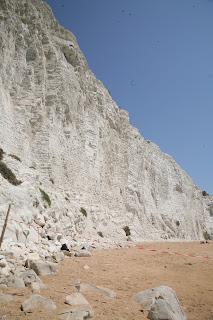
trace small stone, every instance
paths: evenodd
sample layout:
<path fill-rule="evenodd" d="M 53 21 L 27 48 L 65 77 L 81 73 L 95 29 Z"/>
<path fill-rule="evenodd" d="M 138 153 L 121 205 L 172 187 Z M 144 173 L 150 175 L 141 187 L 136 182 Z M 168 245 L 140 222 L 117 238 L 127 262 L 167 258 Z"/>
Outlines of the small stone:
<path fill-rule="evenodd" d="M 33 293 L 40 293 L 41 289 L 41 288 L 40 284 L 36 282 L 32 282 L 30 285 L 31 289 Z"/>
<path fill-rule="evenodd" d="M 11 267 L 10 269 L 7 265 L 6 267 L 0 268 L 0 275 L 2 276 L 6 276 L 6 277 L 10 275 Z"/>
<path fill-rule="evenodd" d="M 74 252 L 63 250 L 62 251 L 65 256 L 72 257 L 74 256 Z"/>
<path fill-rule="evenodd" d="M 78 257 L 91 257 L 91 252 L 90 252 L 86 250 L 82 250 L 75 252 L 75 256 Z"/>
<path fill-rule="evenodd" d="M 7 266 L 7 262 L 4 256 L 1 255 L 0 258 L 0 268 L 5 268 Z"/>
<path fill-rule="evenodd" d="M 86 264 L 83 268 L 86 270 L 89 270 L 91 268 L 87 265 Z"/>
<path fill-rule="evenodd" d="M 58 253 L 54 253 L 52 256 L 53 260 L 57 263 L 58 263 L 64 260 L 64 256 L 65 257 L 63 252 L 56 252 Z"/>
<path fill-rule="evenodd" d="M 32 260 L 39 260 L 40 258 L 39 254 L 36 252 L 32 252 L 27 254 L 27 259 Z"/>
<path fill-rule="evenodd" d="M 41 227 L 44 227 L 45 225 L 45 221 L 43 216 L 41 216 L 39 217 L 34 220 L 37 225 Z"/>
<path fill-rule="evenodd" d="M 80 293 L 73 293 L 73 294 L 66 297 L 65 302 L 66 304 L 73 305 L 89 305 L 89 303 L 84 296 Z"/>

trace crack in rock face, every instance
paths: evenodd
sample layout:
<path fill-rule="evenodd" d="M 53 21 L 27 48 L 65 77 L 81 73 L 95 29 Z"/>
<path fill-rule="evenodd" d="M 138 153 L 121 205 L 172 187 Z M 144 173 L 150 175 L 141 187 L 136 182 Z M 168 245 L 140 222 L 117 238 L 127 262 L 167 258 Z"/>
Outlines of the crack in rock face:
<path fill-rule="evenodd" d="M 192 180 L 171 157 L 161 151 L 154 143 L 145 140 L 138 130 L 130 125 L 127 112 L 116 105 L 108 91 L 89 69 L 87 62 L 73 34 L 59 25 L 48 6 L 42 0 L 1 0 L 0 15 L 0 162 L 15 183 L 6 178 L 6 173 L 0 175 L 0 224 L 3 225 L 8 204 L 12 203 L 11 213 L 3 244 L 4 248 L 13 249 L 16 255 L 27 257 L 31 250 L 39 252 L 41 257 L 45 257 L 60 249 L 62 245 L 75 246 L 75 240 L 91 245 L 96 240 L 96 246 L 105 246 L 128 240 L 131 232 L 131 241 L 171 239 L 203 239 L 208 233 L 208 238 L 213 238 L 213 225 L 212 210 L 208 205 L 213 199 L 210 195 L 203 196 L 202 191 L 194 185 Z"/>

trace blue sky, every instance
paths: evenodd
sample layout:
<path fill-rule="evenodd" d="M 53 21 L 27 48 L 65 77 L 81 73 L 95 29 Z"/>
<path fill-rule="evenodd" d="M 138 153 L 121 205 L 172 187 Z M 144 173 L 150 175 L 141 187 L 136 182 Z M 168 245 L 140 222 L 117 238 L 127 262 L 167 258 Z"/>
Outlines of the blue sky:
<path fill-rule="evenodd" d="M 131 123 L 140 130 L 143 136 L 159 145 L 163 151 L 171 155 L 192 178 L 201 189 L 213 194 L 213 0 L 71 0 L 47 0 L 59 22 L 75 34 L 92 70 L 109 90 L 113 98 L 121 108 L 128 110 Z"/>

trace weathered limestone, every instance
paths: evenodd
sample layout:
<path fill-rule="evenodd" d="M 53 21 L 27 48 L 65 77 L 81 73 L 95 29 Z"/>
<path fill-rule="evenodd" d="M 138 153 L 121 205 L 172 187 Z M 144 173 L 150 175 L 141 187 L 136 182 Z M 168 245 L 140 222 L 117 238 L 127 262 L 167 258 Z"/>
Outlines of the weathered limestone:
<path fill-rule="evenodd" d="M 179 301 L 174 290 L 169 287 L 165 286 L 161 286 L 156 288 L 148 289 L 142 292 L 140 292 L 134 296 L 134 300 L 142 305 L 145 310 L 149 311 L 148 315 L 148 319 L 153 320 L 186 320 L 186 317 L 182 309 Z"/>
<path fill-rule="evenodd" d="M 63 261 L 65 256 L 63 252 L 56 252 L 58 253 L 54 253 L 52 257 L 54 262 L 57 263 L 61 262 L 62 261 Z"/>
<path fill-rule="evenodd" d="M 66 297 L 65 302 L 66 304 L 73 305 L 89 305 L 89 303 L 84 296 L 80 293 L 73 293 L 73 294 Z"/>
<path fill-rule="evenodd" d="M 3 304 L 9 303 L 13 301 L 14 299 L 12 295 L 0 293 L 0 305 Z"/>
<path fill-rule="evenodd" d="M 35 294 L 23 302 L 21 306 L 21 310 L 27 313 L 31 313 L 35 311 L 39 308 L 42 308 L 48 311 L 52 311 L 56 310 L 56 306 L 52 300 L 48 298 L 43 297 L 37 294 Z"/>
<path fill-rule="evenodd" d="M 91 306 L 84 296 L 80 293 L 73 293 L 73 294 L 66 297 L 65 302 L 65 303 L 70 305 L 72 307 L 69 309 L 67 309 L 63 311 L 60 315 L 60 319 L 63 320 L 72 320 L 70 319 L 80 320 L 92 318 L 95 315 Z"/>
<path fill-rule="evenodd" d="M 113 299 L 117 297 L 117 293 L 112 290 L 108 288 L 103 287 L 85 283 L 78 283 L 80 284 L 76 284 L 76 288 L 80 291 L 79 292 L 85 293 L 89 292 L 93 292 Z"/>
<path fill-rule="evenodd" d="M 200 239 L 213 236 L 213 220 L 211 207 L 212 197 L 205 195 L 196 187 L 191 179 L 171 157 L 161 151 L 155 144 L 145 140 L 136 129 L 130 125 L 127 112 L 118 107 L 103 84 L 95 78 L 90 70 L 73 34 L 59 25 L 48 6 L 40 0 L 1 0 L 0 13 L 0 183 L 0 231 L 3 223 L 8 204 L 12 203 L 10 217 L 4 240 L 3 247 L 17 251 L 16 255 L 24 259 L 30 251 L 37 251 L 44 258 L 60 250 L 61 244 L 70 242 L 74 239 L 88 241 L 118 241 L 150 239 Z M 125 231 L 127 226 L 130 233 L 128 237 Z"/>
<path fill-rule="evenodd" d="M 59 313 L 59 319 L 62 320 L 84 320 L 93 318 L 94 314 L 93 310 L 88 308 L 87 304 L 82 306 L 78 306 L 74 308 L 73 307 L 68 309 L 66 309 Z"/>
<path fill-rule="evenodd" d="M 34 270 L 29 269 L 22 272 L 18 275 L 21 280 L 22 278 L 26 287 L 30 287 L 35 290 L 38 289 L 38 290 L 46 288 L 42 281 L 38 276 Z"/>
<path fill-rule="evenodd" d="M 90 252 L 87 250 L 81 250 L 76 252 L 75 253 L 75 257 L 91 257 L 91 252 Z"/>
<path fill-rule="evenodd" d="M 37 275 L 44 276 L 53 274 L 57 272 L 57 265 L 54 263 L 46 261 L 38 260 L 27 260 L 26 266 L 31 269 L 34 270 Z"/>

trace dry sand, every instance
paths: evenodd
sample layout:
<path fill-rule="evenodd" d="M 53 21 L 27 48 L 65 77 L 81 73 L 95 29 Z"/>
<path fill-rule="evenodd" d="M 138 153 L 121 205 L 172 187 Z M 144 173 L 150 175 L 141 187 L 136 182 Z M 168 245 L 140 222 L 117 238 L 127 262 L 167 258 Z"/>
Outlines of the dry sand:
<path fill-rule="evenodd" d="M 163 243 L 145 243 L 142 250 L 139 246 L 125 249 L 119 249 L 95 251 L 91 258 L 68 258 L 61 264 L 57 275 L 47 277 L 43 277 L 43 282 L 47 285 L 47 289 L 41 292 L 42 295 L 52 298 L 57 305 L 59 311 L 67 306 L 64 303 L 66 295 L 75 291 L 73 284 L 79 279 L 83 282 L 89 283 L 110 288 L 117 292 L 117 299 L 110 299 L 94 293 L 84 294 L 93 307 L 95 314 L 94 319 L 101 320 L 127 320 L 147 319 L 145 311 L 136 303 L 132 299 L 132 295 L 147 288 L 165 285 L 172 287 L 176 292 L 189 320 L 213 320 L 213 242 L 206 244 L 201 244 L 197 242 L 175 243 L 165 242 Z M 48 315 L 41 311 L 31 314 L 25 315 L 20 310 L 20 305 L 30 294 L 29 290 L 12 289 L 3 291 L 13 293 L 15 299 L 13 303 L 8 305 L 0 306 L 0 316 L 7 315 L 1 319 L 29 319 L 33 320 L 48 319 L 57 319 L 57 315 Z M 209 256 L 210 259 L 183 256 L 146 250 L 151 248 L 159 250 L 164 250 L 169 252 L 188 253 L 196 255 Z M 88 270 L 83 269 L 86 264 L 90 267 Z"/>

